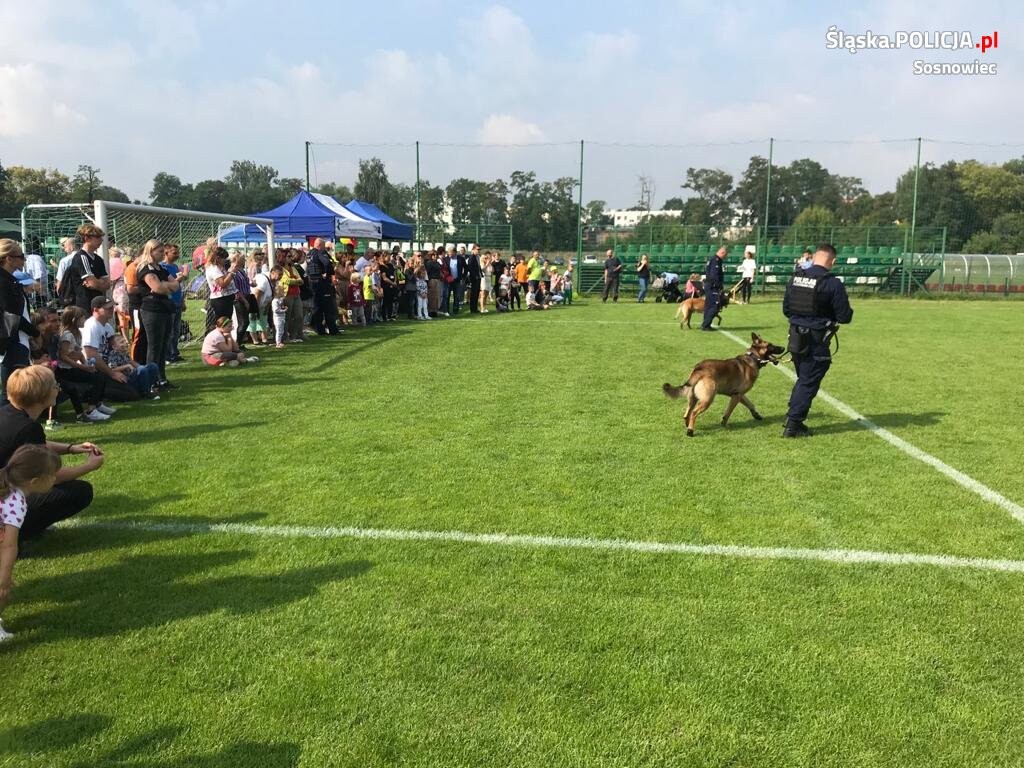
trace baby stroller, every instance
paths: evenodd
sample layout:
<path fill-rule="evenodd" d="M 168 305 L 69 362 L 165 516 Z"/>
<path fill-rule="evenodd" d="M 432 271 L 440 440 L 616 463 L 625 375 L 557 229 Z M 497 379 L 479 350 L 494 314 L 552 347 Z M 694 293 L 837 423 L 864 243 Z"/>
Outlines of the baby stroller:
<path fill-rule="evenodd" d="M 677 303 L 683 300 L 679 278 L 663 278 L 659 277 L 654 282 L 652 287 L 656 290 L 660 289 L 661 293 L 656 296 L 655 300 L 658 304 L 662 302 L 669 303 Z"/>

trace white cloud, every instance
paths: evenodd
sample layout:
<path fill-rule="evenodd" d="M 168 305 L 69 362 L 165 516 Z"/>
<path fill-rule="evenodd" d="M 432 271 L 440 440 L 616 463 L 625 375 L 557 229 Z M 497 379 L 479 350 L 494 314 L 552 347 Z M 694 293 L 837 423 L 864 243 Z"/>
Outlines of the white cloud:
<path fill-rule="evenodd" d="M 583 53 L 585 71 L 602 73 L 621 71 L 626 67 L 631 66 L 633 57 L 639 46 L 639 39 L 636 34 L 628 30 L 616 33 L 597 33 L 589 32 L 583 35 L 581 42 Z"/>
<path fill-rule="evenodd" d="M 306 61 L 296 67 L 291 67 L 288 71 L 289 76 L 293 79 L 299 81 L 312 81 L 318 79 L 320 75 L 320 70 L 316 65 L 308 61 Z"/>
<path fill-rule="evenodd" d="M 735 143 L 765 137 L 829 139 L 923 136 L 1003 141 L 1024 118 L 1024 104 L 1014 97 L 1021 83 L 1019 55 L 1006 41 L 997 54 L 1001 74 L 993 78 L 923 78 L 910 75 L 911 52 L 844 54 L 824 50 L 824 27 L 775 2 L 737 15 L 737 0 L 680 0 L 609 20 L 594 12 L 581 15 L 579 32 L 542 28 L 545 10 L 490 4 L 442 21 L 425 13 L 414 36 L 388 36 L 382 49 L 373 49 L 373 34 L 345 46 L 331 26 L 297 31 L 268 11 L 233 0 L 201 3 L 167 0 L 122 15 L 87 0 L 35 0 L 30 4 L 5 3 L 5 21 L 20 32 L 6 43 L 0 66 L 0 134 L 4 163 L 58 167 L 67 172 L 83 161 L 101 168 L 104 180 L 135 197 L 145 196 L 156 171 L 169 171 L 190 182 L 223 176 L 231 160 L 246 158 L 276 166 L 284 176 L 301 176 L 303 140 L 380 144 L 423 142 L 423 172 L 434 183 L 446 183 L 452 174 L 494 178 L 513 169 L 535 168 L 542 179 L 574 173 L 579 146 L 467 150 L 430 146 L 443 143 L 529 144 L 586 141 L 586 196 L 629 205 L 639 172 L 657 176 L 658 196 L 676 194 L 687 166 L 716 166 L 735 173 L 767 145 Z M 907 7 L 872 0 L 835 21 L 849 31 L 919 27 L 982 30 L 975 11 L 952 0 L 910 0 Z M 776 144 L 779 161 L 810 155 L 843 174 L 862 176 L 874 190 L 889 188 L 906 166 L 905 146 L 874 143 L 831 146 L 820 144 Z M 319 179 L 352 183 L 358 158 L 379 153 L 394 180 L 410 182 L 415 170 L 413 149 L 402 148 L 318 148 Z M 613 148 L 596 146 L 597 141 L 631 143 L 715 142 L 716 148 Z M 273 28 L 287 44 L 266 46 L 251 25 Z M 161 43 L 137 31 L 144 28 L 168 30 Z"/>
<path fill-rule="evenodd" d="M 539 126 L 534 123 L 528 122 L 508 114 L 493 114 L 486 118 L 477 135 L 478 143 L 508 145 L 527 144 L 543 142 L 545 138 L 544 133 Z"/>
<path fill-rule="evenodd" d="M 179 56 L 190 54 L 200 47 L 200 36 L 195 15 L 176 3 L 169 0 L 146 0 L 142 3 L 130 4 L 129 8 L 136 14 L 139 26 L 146 34 L 145 51 L 149 57 L 158 57 Z"/>

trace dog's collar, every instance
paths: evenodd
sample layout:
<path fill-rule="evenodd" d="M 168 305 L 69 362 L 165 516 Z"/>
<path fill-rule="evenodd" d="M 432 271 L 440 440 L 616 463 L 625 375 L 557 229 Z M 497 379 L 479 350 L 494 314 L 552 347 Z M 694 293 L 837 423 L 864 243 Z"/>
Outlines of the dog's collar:
<path fill-rule="evenodd" d="M 765 360 L 761 358 L 754 353 L 748 350 L 745 355 L 750 358 L 757 366 L 760 369 L 771 363 L 771 360 Z"/>

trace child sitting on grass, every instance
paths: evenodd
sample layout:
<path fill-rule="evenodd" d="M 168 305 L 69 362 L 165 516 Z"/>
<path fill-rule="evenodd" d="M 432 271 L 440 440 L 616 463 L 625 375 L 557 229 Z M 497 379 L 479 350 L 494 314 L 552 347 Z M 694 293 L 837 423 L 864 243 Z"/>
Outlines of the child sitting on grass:
<path fill-rule="evenodd" d="M 136 362 L 130 357 L 128 344 L 123 336 L 116 334 L 110 338 L 110 349 L 106 357 L 107 365 L 111 370 L 125 374 L 129 385 L 138 392 L 141 397 L 156 400 L 160 399 L 156 385 L 160 378 L 159 369 L 156 363 L 149 363 L 143 366 Z"/>
<path fill-rule="evenodd" d="M 236 367 L 240 364 L 258 362 L 258 357 L 252 356 L 247 358 L 245 354 L 241 352 L 235 339 L 231 334 L 232 322 L 230 317 L 221 317 L 216 320 L 215 326 L 205 338 L 202 347 L 202 358 L 208 365 Z"/>
<path fill-rule="evenodd" d="M 55 453 L 44 446 L 31 444 L 22 446 L 16 450 L 4 468 L 0 470 L 0 643 L 11 639 L 14 635 L 4 629 L 2 615 L 13 585 L 13 568 L 18 555 L 18 538 L 28 510 L 26 495 L 34 493 L 48 493 L 52 488 L 61 465 L 60 459 Z"/>

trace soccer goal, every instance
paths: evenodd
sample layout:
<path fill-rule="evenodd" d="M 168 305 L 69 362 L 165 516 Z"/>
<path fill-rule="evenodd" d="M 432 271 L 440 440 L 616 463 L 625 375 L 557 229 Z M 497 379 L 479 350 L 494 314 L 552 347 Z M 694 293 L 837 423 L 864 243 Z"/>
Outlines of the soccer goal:
<path fill-rule="evenodd" d="M 78 227 L 88 221 L 97 225 L 108 234 L 99 252 L 109 268 L 110 238 L 121 251 L 130 251 L 137 255 L 148 240 L 155 239 L 179 245 L 182 260 L 190 258 L 194 250 L 212 237 L 219 239 L 227 232 L 242 227 L 251 239 L 238 243 L 232 243 L 232 247 L 248 250 L 266 247 L 268 254 L 274 250 L 273 219 L 221 213 L 212 213 L 106 201 L 96 201 L 91 204 L 38 204 L 25 206 L 21 218 L 23 247 L 29 252 L 36 252 L 43 256 L 52 273 L 63 252 L 60 240 L 74 236 Z"/>

